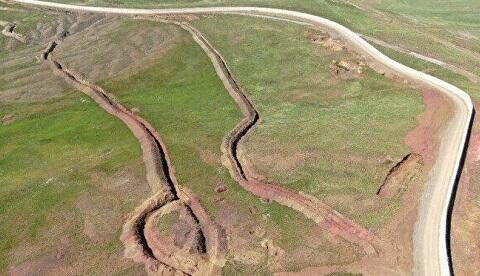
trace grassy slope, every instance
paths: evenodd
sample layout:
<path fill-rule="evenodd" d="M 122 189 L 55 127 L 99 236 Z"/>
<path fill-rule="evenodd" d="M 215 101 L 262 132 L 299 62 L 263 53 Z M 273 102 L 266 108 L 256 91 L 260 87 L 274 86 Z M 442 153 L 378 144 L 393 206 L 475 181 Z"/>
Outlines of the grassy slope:
<path fill-rule="evenodd" d="M 405 0 L 401 1 L 387 0 L 382 2 L 377 6 L 384 10 L 393 12 L 399 14 L 405 14 L 416 18 L 416 19 L 430 23 L 441 24 L 445 24 L 450 27 L 458 28 L 463 27 L 472 27 L 480 24 L 480 19 L 478 16 L 478 11 L 480 8 L 480 3 L 475 0 L 458 0 L 442 1 L 428 0 L 419 2 L 414 0 Z"/>
<path fill-rule="evenodd" d="M 375 194 L 391 166 L 382 162 L 387 155 L 395 159 L 400 158 L 408 151 L 403 143 L 403 138 L 415 125 L 417 115 L 422 111 L 421 95 L 410 89 L 406 89 L 369 70 L 363 80 L 340 81 L 331 74 L 329 66 L 333 60 L 353 59 L 349 54 L 331 52 L 318 45 L 314 46 L 306 37 L 304 28 L 283 23 L 242 17 L 213 17 L 196 22 L 224 55 L 241 82 L 253 99 L 263 117 L 263 121 L 250 138 L 246 146 L 250 161 L 257 164 L 256 169 L 263 174 L 269 175 L 274 182 L 315 195 L 366 226 L 376 228 L 386 223 L 396 207 L 396 202 L 380 201 Z M 217 28 L 218 24 L 226 28 Z"/>
<path fill-rule="evenodd" d="M 143 172 L 139 147 L 135 139 L 119 121 L 113 120 L 92 101 L 81 102 L 80 92 L 75 92 L 62 98 L 43 103 L 33 104 L 1 104 L 0 116 L 13 113 L 17 119 L 13 124 L 0 127 L 0 192 L 0 215 L 2 223 L 0 227 L 1 240 L 0 245 L 0 271 L 6 272 L 7 264 L 18 264 L 35 256 L 22 256 L 15 258 L 11 255 L 19 246 L 28 245 L 34 246 L 33 254 L 53 255 L 58 245 L 58 241 L 67 239 L 68 243 L 79 245 L 72 250 L 70 262 L 75 262 L 77 258 L 91 264 L 93 255 L 105 260 L 105 256 L 122 251 L 122 246 L 118 240 L 121 223 L 114 223 L 115 233 L 99 244 L 92 243 L 86 236 L 82 235 L 83 221 L 82 213 L 78 206 L 80 198 L 86 196 L 107 202 L 107 206 L 112 206 L 125 214 L 137 204 L 134 193 L 131 199 L 114 189 L 107 190 L 105 183 L 112 182 L 111 177 L 122 172 L 135 181 L 143 181 Z M 103 268 L 94 266 L 86 269 L 94 271 Z M 85 256 L 88 251 L 92 256 Z M 49 238 L 48 233 L 55 235 Z"/>
<path fill-rule="evenodd" d="M 0 216 L 3 221 L 15 221 L 1 226 L 0 232 L 4 237 L 1 244 L 1 270 L 6 272 L 7 267 L 29 261 L 40 261 L 55 255 L 64 248 L 69 255 L 60 261 L 59 267 L 89 274 L 93 271 L 111 273 L 129 268 L 131 262 L 122 261 L 122 247 L 118 240 L 118 232 L 121 225 L 121 216 L 130 211 L 148 192 L 143 182 L 143 169 L 136 142 L 124 127 L 83 97 L 78 92 L 60 98 L 37 104 L 2 104 L 1 115 L 14 114 L 18 121 L 1 129 L 1 183 L 8 183 L 1 192 L 2 202 Z M 213 214 L 222 208 L 234 207 L 241 216 L 252 217 L 253 225 L 262 225 L 275 242 L 288 251 L 300 247 L 305 247 L 303 237 L 309 236 L 315 227 L 312 223 L 290 209 L 274 204 L 266 204 L 247 193 L 231 180 L 225 168 L 219 164 L 221 138 L 241 119 L 238 108 L 226 93 L 203 52 L 188 38 L 189 42 L 181 46 L 162 63 L 147 73 L 124 80 L 131 84 L 124 87 L 124 93 L 133 86 L 151 91 L 148 97 L 132 97 L 132 102 L 144 109 L 141 103 L 159 103 L 158 88 L 165 85 L 160 92 L 175 90 L 180 93 L 165 106 L 172 112 L 172 106 L 182 106 L 174 112 L 167 113 L 149 104 L 150 120 L 158 126 L 169 126 L 168 130 L 158 127 L 161 132 L 165 131 L 180 181 L 183 185 L 191 187 Z M 313 258 L 320 255 L 318 260 L 301 260 L 310 265 L 344 262 L 355 258 L 356 250 L 340 242 L 324 243 L 321 252 L 315 252 Z M 92 243 L 85 235 L 84 228 L 92 224 L 86 219 L 93 219 L 93 225 L 111 234 L 99 242 Z M 34 44 L 0 52 L 0 55 L 10 58 L 26 47 L 31 47 L 27 53 L 33 62 L 44 45 L 38 45 Z M 227 267 L 230 272 L 240 271 L 265 272 L 266 263 L 256 266 L 244 266 L 233 263 Z M 224 202 L 217 206 L 214 186 L 227 184 L 231 193 L 226 193 Z M 7 10 L 3 19 L 26 22 L 29 13 L 18 13 L 13 17 Z M 31 27 L 44 18 L 33 13 Z M 285 268 L 299 267 L 294 260 L 287 260 Z M 255 242 L 255 249 L 262 251 L 259 239 L 248 237 Z M 112 219 L 108 230 L 99 220 Z M 198 75 L 198 68 L 211 68 L 202 75 Z M 183 121 L 184 125 L 182 129 L 171 122 Z M 130 185 L 138 185 L 138 193 L 133 193 Z M 257 215 L 252 216 L 247 207 L 257 210 Z M 28 202 L 33 192 L 37 198 L 35 202 Z M 30 178 L 25 177 L 24 171 L 29 171 Z M 289 227 L 293 220 L 298 227 Z M 99 124 L 91 122 L 94 118 L 99 120 Z M 203 93 L 184 93 L 201 90 Z M 185 51 L 181 59 L 176 55 Z M 119 37 L 106 37 L 114 41 Z M 49 236 L 49 231 L 54 231 L 55 235 Z M 24 69 L 11 67 L 7 70 Z M 247 229 L 240 230 L 249 235 Z M 30 245 L 35 249 L 27 250 Z"/>

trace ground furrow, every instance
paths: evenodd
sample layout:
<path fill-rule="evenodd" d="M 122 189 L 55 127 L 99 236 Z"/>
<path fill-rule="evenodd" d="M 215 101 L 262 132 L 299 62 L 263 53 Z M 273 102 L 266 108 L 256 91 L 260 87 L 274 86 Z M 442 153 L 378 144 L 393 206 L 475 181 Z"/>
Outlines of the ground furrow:
<path fill-rule="evenodd" d="M 223 248 L 222 231 L 216 224 L 211 221 L 207 213 L 196 199 L 186 190 L 178 186 L 165 144 L 158 133 L 149 122 L 121 105 L 114 95 L 105 91 L 100 87 L 85 80 L 77 74 L 66 68 L 58 61 L 53 58 L 52 54 L 60 42 L 54 41 L 46 48 L 41 57 L 44 61 L 49 63 L 55 74 L 63 78 L 71 85 L 89 96 L 106 111 L 124 122 L 138 140 L 142 149 L 144 162 L 146 167 L 147 180 L 154 194 L 141 205 L 126 219 L 121 237 L 122 242 L 124 243 L 126 256 L 146 266 L 147 272 L 154 274 L 162 274 L 189 275 L 207 273 L 215 273 L 222 264 Z M 191 223 L 192 227 L 198 230 L 190 245 L 199 249 L 196 254 L 189 251 L 179 255 L 175 252 L 168 252 L 168 254 L 159 254 L 157 248 L 161 247 L 162 240 L 154 236 L 157 232 L 144 230 L 147 224 L 154 225 L 155 215 L 165 206 L 175 201 L 183 205 L 184 215 Z M 202 254 L 209 254 L 209 260 L 205 261 Z"/>
<path fill-rule="evenodd" d="M 0 21 L 0 26 L 2 26 L 4 27 L 1 32 L 4 36 L 13 38 L 20 42 L 25 43 L 26 43 L 26 37 L 23 35 L 15 32 L 15 30 L 17 26 L 15 23 L 11 23 L 2 21 Z"/>

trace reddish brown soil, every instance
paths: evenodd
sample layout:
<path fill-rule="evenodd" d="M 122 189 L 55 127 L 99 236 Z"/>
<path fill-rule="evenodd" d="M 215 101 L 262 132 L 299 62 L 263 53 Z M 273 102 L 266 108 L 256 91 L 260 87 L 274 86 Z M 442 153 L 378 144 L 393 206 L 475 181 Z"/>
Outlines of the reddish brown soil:
<path fill-rule="evenodd" d="M 307 217 L 312 220 L 331 233 L 340 236 L 350 242 L 360 245 L 367 254 L 375 254 L 376 251 L 373 245 L 374 241 L 374 235 L 362 227 L 351 220 L 345 217 L 327 205 L 315 198 L 310 196 L 295 192 L 277 185 L 268 184 L 253 180 L 240 180 L 239 183 L 244 188 L 255 195 L 268 200 L 272 200 L 301 212 Z"/>
<path fill-rule="evenodd" d="M 451 113 L 451 109 L 446 98 L 439 93 L 429 90 L 425 90 L 423 93 L 423 98 L 425 109 L 418 121 L 417 127 L 406 136 L 405 141 L 406 145 L 415 153 L 420 155 L 428 167 L 434 163 L 438 142 L 438 136 L 443 124 Z"/>
<path fill-rule="evenodd" d="M 174 201 L 156 210 L 148 218 L 144 230 L 147 242 L 151 247 L 152 252 L 155 257 L 165 263 L 170 267 L 174 267 L 186 274 L 193 274 L 197 273 L 199 267 L 205 267 L 204 260 L 199 257 L 203 249 L 199 247 L 200 243 L 201 233 L 198 225 L 190 213 L 190 209 L 185 205 L 178 202 L 180 201 Z M 184 236 L 184 240 L 180 242 L 174 235 L 179 233 L 169 234 L 160 233 L 157 223 L 163 215 L 167 214 L 174 211 L 178 211 L 180 215 L 178 221 L 183 224 L 184 231 L 180 231 Z"/>
<path fill-rule="evenodd" d="M 479 122 L 475 120 L 474 125 L 474 126 L 471 137 L 468 155 L 468 159 L 467 159 L 469 163 L 477 163 L 480 159 L 480 135 Z M 480 110 L 477 107 L 476 108 L 476 110 Z"/>

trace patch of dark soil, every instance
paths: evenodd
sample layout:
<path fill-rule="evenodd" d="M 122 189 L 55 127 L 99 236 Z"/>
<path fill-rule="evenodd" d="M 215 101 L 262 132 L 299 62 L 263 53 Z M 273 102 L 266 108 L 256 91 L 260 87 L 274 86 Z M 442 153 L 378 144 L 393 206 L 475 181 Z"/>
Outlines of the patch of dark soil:
<path fill-rule="evenodd" d="M 227 191 L 228 187 L 227 189 L 227 186 L 223 185 L 221 185 L 215 188 L 215 192 L 219 193 L 223 193 Z"/>

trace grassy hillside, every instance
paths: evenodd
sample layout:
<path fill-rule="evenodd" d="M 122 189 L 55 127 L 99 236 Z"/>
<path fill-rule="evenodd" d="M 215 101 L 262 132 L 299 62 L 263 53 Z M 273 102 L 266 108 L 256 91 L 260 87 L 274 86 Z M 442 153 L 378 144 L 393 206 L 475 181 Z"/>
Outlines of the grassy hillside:
<path fill-rule="evenodd" d="M 133 265 L 129 262 L 120 261 L 123 245 L 117 240 L 121 227 L 121 217 L 135 206 L 149 192 L 145 183 L 140 150 L 136 140 L 120 122 L 112 119 L 94 103 L 82 96 L 79 92 L 73 91 L 62 98 L 41 103 L 23 104 L 1 104 L 0 117 L 12 113 L 15 117 L 15 122 L 0 127 L 0 183 L 0 217 L 3 222 L 0 226 L 0 271 L 5 274 L 9 268 L 23 263 L 46 262 L 59 256 L 66 255 L 51 264 L 55 268 L 86 273 L 97 271 L 112 272 L 125 270 Z M 109 258 L 112 263 L 111 267 L 102 266 Z M 76 268 L 70 266 L 81 262 L 83 266 Z"/>
<path fill-rule="evenodd" d="M 406 152 L 402 137 L 414 126 L 416 117 L 422 110 L 420 96 L 414 91 L 399 86 L 368 70 L 361 80 L 341 81 L 332 77 L 329 67 L 333 59 L 355 59 L 346 53 L 333 53 L 310 43 L 304 28 L 260 19 L 218 16 L 194 22 L 220 50 L 260 110 L 263 120 L 243 148 L 250 166 L 276 183 L 313 194 L 367 227 L 379 230 L 399 207 L 397 201 L 378 200 L 374 194 L 391 165 L 381 160 L 401 158 Z M 0 225 L 0 273 L 6 273 L 11 266 L 24 269 L 38 266 L 66 273 L 140 273 L 144 269 L 124 261 L 118 236 L 122 217 L 148 195 L 138 145 L 126 128 L 76 91 L 64 90 L 60 97 L 39 103 L 0 103 L 0 118 L 13 114 L 16 122 L 0 127 L 0 181 L 0 219 L 11 223 Z M 234 182 L 220 162 L 220 141 L 241 118 L 238 108 L 229 97 L 204 54 L 185 33 L 175 30 L 180 35 L 173 48 L 161 52 L 162 56 L 125 72 L 119 78 L 114 70 L 100 82 L 130 108 L 136 107 L 158 130 L 166 142 L 180 184 L 194 190 L 208 210 L 233 235 L 226 273 L 264 273 L 281 269 L 295 269 L 311 265 L 337 264 L 351 261 L 358 257 L 357 249 L 324 233 L 297 213 L 275 204 L 267 204 L 247 193 Z M 292 9 L 327 17 L 345 25 L 353 30 L 414 52 L 441 60 L 475 74 L 480 75 L 480 39 L 477 1 L 360 1 L 309 0 L 295 1 L 274 0 L 208 1 L 74 1 L 66 0 L 57 2 L 130 7 L 177 7 L 223 5 L 252 5 Z M 7 61 L 0 68 L 0 90 L 13 93 L 26 82 L 19 74 L 45 71 L 35 58 L 45 45 L 34 44 L 22 45 L 0 35 L 0 59 Z M 124 49 L 156 29 L 157 23 L 112 25 L 125 31 L 102 37 L 102 44 L 89 44 L 86 50 L 66 45 L 71 58 L 80 54 L 97 69 L 110 65 L 88 49 Z M 401 62 L 456 84 L 480 99 L 480 86 L 453 72 L 387 48 L 378 48 Z M 26 33 L 52 19 L 35 12 L 0 11 L 0 20 L 20 23 L 17 32 Z M 271 238 L 288 253 L 283 260 L 269 260 L 260 244 L 263 237 Z M 155 39 L 165 28 L 131 48 L 152 49 L 147 45 L 160 45 Z M 84 63 L 78 70 L 87 75 L 98 73 Z M 112 59 L 125 55 L 133 61 L 142 59 L 128 53 L 116 53 Z M 228 192 L 220 194 L 213 191 L 220 185 L 227 185 Z M 29 57 L 15 64 L 17 50 Z M 61 90 L 64 84 L 49 79 L 49 84 Z M 259 232 L 266 231 L 262 238 L 255 235 Z M 28 89 L 34 96 L 37 89 Z"/>
<path fill-rule="evenodd" d="M 418 92 L 401 86 L 370 70 L 361 79 L 341 80 L 332 74 L 330 67 L 334 60 L 356 60 L 355 56 L 345 52 L 333 52 L 309 40 L 310 31 L 295 25 L 252 18 L 219 16 L 196 21 L 195 25 L 199 27 L 224 55 L 243 86 L 252 98 L 261 113 L 262 121 L 258 128 L 251 134 L 245 147 L 248 162 L 259 174 L 268 176 L 270 181 L 317 196 L 337 209 L 368 227 L 377 228 L 387 222 L 397 206 L 395 201 L 381 201 L 375 194 L 392 165 L 381 161 L 388 156 L 394 160 L 401 159 L 408 151 L 402 140 L 416 124 L 416 117 L 423 111 L 421 96 Z M 226 28 L 216 28 L 220 25 Z"/>

